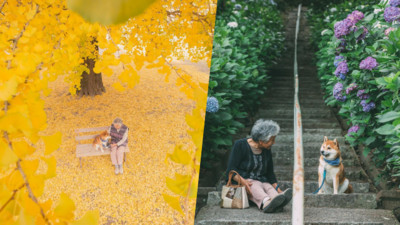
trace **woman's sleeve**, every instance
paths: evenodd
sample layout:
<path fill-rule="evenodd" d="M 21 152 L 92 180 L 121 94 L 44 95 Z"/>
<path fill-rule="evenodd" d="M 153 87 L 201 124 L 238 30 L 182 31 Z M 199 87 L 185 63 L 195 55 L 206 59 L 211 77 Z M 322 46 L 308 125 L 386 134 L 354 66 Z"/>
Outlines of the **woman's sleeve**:
<path fill-rule="evenodd" d="M 122 139 L 116 144 L 119 146 L 121 145 L 127 140 L 128 136 L 128 128 L 127 128 L 124 134 Z"/>
<path fill-rule="evenodd" d="M 226 181 L 228 180 L 229 176 L 229 172 L 232 170 L 234 170 L 239 173 L 238 169 L 240 164 L 243 159 L 243 150 L 239 142 L 237 140 L 234 145 L 232 151 L 231 149 L 230 155 L 228 160 L 228 164 L 226 174 Z M 232 177 L 232 180 L 235 175 L 235 173 Z"/>
<path fill-rule="evenodd" d="M 273 163 L 272 154 L 271 150 L 267 150 L 267 155 L 266 153 L 267 159 L 267 177 L 268 181 L 272 184 L 277 183 L 277 180 L 274 171 Z"/>

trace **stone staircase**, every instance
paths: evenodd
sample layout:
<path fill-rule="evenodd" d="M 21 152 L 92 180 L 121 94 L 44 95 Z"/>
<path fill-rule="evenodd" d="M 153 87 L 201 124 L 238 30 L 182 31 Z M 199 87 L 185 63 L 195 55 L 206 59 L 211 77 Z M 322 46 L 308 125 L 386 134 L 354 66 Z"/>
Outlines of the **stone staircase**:
<path fill-rule="evenodd" d="M 374 224 L 399 224 L 390 210 L 377 210 L 376 193 L 370 192 L 370 186 L 363 174 L 354 151 L 345 143 L 344 134 L 339 123 L 330 108 L 324 104 L 323 95 L 316 72 L 316 67 L 311 64 L 313 55 L 309 46 L 309 29 L 306 22 L 305 10 L 303 7 L 298 44 L 299 86 L 299 96 L 302 113 L 305 180 L 305 201 L 304 218 L 305 224 Z M 285 189 L 292 186 L 293 172 L 293 122 L 294 90 L 293 67 L 294 37 L 297 9 L 286 14 L 286 37 L 287 51 L 277 67 L 271 71 L 270 86 L 265 96 L 261 99 L 262 105 L 256 118 L 264 118 L 271 119 L 279 123 L 281 127 L 281 132 L 276 138 L 276 144 L 272 147 L 275 173 L 281 188 Z M 291 203 L 281 213 L 264 214 L 254 205 L 247 209 L 223 209 L 219 207 L 220 197 L 220 192 L 219 188 L 199 188 L 199 195 L 208 193 L 206 206 L 202 207 L 195 218 L 195 224 L 208 225 L 275 224 L 273 225 L 290 224 L 292 212 Z M 319 150 L 325 135 L 332 139 L 337 138 L 341 147 L 342 154 L 346 175 L 354 189 L 354 194 L 326 195 L 316 195 L 312 194 L 318 187 L 318 178 Z M 247 127 L 240 135 L 244 138 L 251 127 Z"/>

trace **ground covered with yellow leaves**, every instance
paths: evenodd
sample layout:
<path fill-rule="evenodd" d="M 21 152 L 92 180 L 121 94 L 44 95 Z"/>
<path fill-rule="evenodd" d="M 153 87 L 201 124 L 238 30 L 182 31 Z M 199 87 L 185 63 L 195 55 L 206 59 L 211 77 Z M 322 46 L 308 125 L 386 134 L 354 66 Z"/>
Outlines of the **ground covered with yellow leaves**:
<path fill-rule="evenodd" d="M 162 197 L 162 193 L 170 193 L 165 183 L 165 178 L 174 176 L 175 172 L 182 172 L 183 167 L 177 167 L 170 163 L 166 163 L 166 154 L 171 153 L 177 144 L 191 144 L 190 136 L 186 132 L 189 128 L 185 121 L 185 115 L 191 112 L 195 106 L 195 102 L 187 98 L 174 83 L 175 75 L 171 75 L 170 82 L 165 82 L 165 75 L 157 73 L 157 69 L 141 69 L 140 74 L 140 82 L 132 89 L 120 92 L 113 88 L 112 84 L 118 81 L 118 77 L 114 75 L 110 77 L 103 76 L 103 82 L 107 92 L 102 95 L 93 97 L 79 97 L 68 95 L 69 86 L 61 76 L 49 86 L 53 91 L 49 96 L 44 97 L 47 116 L 48 126 L 44 134 L 52 134 L 58 131 L 62 132 L 62 143 L 59 150 L 53 153 L 57 161 L 57 176 L 46 181 L 44 193 L 41 197 L 43 201 L 50 199 L 56 201 L 61 192 L 67 193 L 76 204 L 75 218 L 81 218 L 87 210 L 99 209 L 100 215 L 100 224 L 182 224 L 183 216 L 167 205 Z M 83 167 L 79 168 L 79 160 L 76 156 L 75 128 L 83 128 L 109 126 L 115 117 L 120 117 L 129 128 L 129 151 L 124 168 L 124 174 L 115 175 L 109 155 L 82 158 Z M 195 79 L 204 82 L 208 82 L 208 68 L 203 64 L 184 63 L 179 66 L 191 74 Z"/>

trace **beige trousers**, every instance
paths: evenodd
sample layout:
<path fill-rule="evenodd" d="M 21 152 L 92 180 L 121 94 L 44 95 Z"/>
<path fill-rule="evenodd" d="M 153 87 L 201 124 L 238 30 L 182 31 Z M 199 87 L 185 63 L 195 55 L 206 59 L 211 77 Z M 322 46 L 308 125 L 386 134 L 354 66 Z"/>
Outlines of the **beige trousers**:
<path fill-rule="evenodd" d="M 117 146 L 113 146 L 115 147 L 111 147 L 111 160 L 113 165 L 122 165 L 123 163 L 124 152 L 125 148 L 124 146 L 119 146 L 117 149 Z"/>
<path fill-rule="evenodd" d="M 247 179 L 247 180 L 252 182 L 252 184 L 250 187 L 250 189 L 252 194 L 253 195 L 249 196 L 249 200 L 251 200 L 253 202 L 260 208 L 262 203 L 265 198 L 270 199 L 271 199 L 278 195 L 278 193 L 273 186 L 269 183 L 264 182 L 264 183 L 257 180 Z"/>

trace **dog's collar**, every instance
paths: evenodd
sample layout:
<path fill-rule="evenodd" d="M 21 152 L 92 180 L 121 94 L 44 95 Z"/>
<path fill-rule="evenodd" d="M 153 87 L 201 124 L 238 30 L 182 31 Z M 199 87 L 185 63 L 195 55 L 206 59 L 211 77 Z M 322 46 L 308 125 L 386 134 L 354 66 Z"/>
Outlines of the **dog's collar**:
<path fill-rule="evenodd" d="M 330 165 L 333 166 L 338 166 L 340 163 L 340 158 L 339 157 L 334 160 L 328 160 L 324 158 L 324 161 Z"/>
<path fill-rule="evenodd" d="M 109 140 L 105 139 L 102 139 L 100 138 L 102 142 L 107 142 Z"/>

